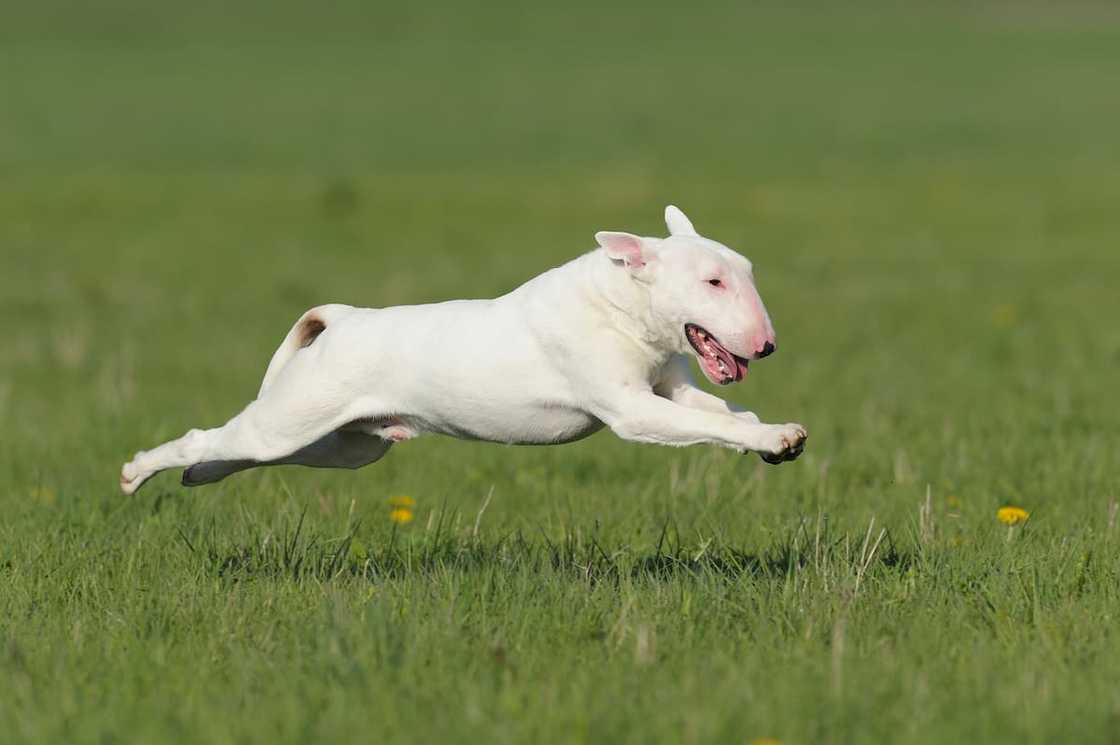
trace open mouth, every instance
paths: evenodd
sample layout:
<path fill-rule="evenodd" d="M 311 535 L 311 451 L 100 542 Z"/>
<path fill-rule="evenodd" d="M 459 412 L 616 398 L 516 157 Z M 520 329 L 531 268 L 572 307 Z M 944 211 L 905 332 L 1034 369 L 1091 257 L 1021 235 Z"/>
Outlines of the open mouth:
<path fill-rule="evenodd" d="M 739 381 L 747 374 L 749 361 L 734 354 L 728 350 L 712 335 L 704 329 L 694 324 L 685 324 L 686 337 L 698 356 L 702 370 L 713 383 L 723 385 Z"/>

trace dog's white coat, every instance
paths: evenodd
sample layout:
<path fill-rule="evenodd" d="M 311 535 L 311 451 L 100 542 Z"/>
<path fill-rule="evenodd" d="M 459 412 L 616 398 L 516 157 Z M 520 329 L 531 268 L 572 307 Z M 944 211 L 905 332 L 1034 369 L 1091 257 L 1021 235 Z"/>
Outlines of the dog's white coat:
<path fill-rule="evenodd" d="M 596 235 L 600 248 L 538 276 L 501 298 L 373 309 L 328 304 L 306 312 L 273 356 L 256 400 L 222 427 L 195 431 L 136 456 L 122 467 L 121 488 L 127 495 L 160 470 L 184 466 L 183 484 L 208 483 L 249 467 L 283 463 L 355 469 L 381 458 L 395 442 L 428 433 L 514 444 L 555 444 L 581 439 L 606 425 L 623 439 L 678 446 L 709 442 L 742 452 L 755 451 L 771 463 L 798 457 L 807 435 L 799 424 L 770 425 L 695 387 L 689 372 L 686 324 L 701 326 L 727 350 L 744 359 L 756 359 L 773 349 L 774 331 L 754 285 L 751 263 L 727 247 L 698 235 L 680 209 L 665 209 L 671 236 L 661 240 L 605 231 Z M 710 355 L 706 374 L 723 374 Z"/>

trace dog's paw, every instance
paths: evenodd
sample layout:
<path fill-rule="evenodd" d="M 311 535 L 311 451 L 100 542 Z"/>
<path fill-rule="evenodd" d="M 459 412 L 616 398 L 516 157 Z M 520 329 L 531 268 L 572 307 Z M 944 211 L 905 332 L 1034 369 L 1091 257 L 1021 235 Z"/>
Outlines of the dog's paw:
<path fill-rule="evenodd" d="M 759 451 L 759 455 L 765 462 L 774 465 L 787 461 L 792 461 L 799 457 L 803 451 L 807 437 L 807 432 L 802 425 L 793 423 L 781 425 L 767 425 L 768 431 L 764 437 L 764 445 Z"/>
<path fill-rule="evenodd" d="M 137 462 L 142 453 L 137 453 L 133 460 L 123 465 L 120 474 L 120 487 L 123 494 L 128 495 L 132 495 L 142 484 L 146 479 L 148 475 L 139 468 Z"/>

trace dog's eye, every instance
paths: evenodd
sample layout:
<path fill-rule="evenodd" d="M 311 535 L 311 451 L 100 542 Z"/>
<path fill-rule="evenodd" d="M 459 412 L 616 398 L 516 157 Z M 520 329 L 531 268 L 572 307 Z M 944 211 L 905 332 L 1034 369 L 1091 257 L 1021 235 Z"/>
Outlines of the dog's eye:
<path fill-rule="evenodd" d="M 718 278 L 708 279 L 707 282 L 708 284 L 714 287 L 722 287 L 723 285 L 722 281 Z"/>

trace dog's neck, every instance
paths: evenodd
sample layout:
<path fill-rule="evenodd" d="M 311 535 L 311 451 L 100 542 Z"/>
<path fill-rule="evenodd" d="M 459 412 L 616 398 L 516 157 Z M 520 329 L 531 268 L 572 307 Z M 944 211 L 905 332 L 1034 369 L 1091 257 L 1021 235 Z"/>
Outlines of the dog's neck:
<path fill-rule="evenodd" d="M 651 363 L 659 367 L 680 350 L 678 334 L 655 316 L 652 306 L 649 283 L 637 280 L 624 269 L 613 266 L 601 251 L 594 251 L 584 257 L 590 268 L 594 287 L 602 301 L 602 306 L 611 326 L 634 342 L 650 359 Z"/>

